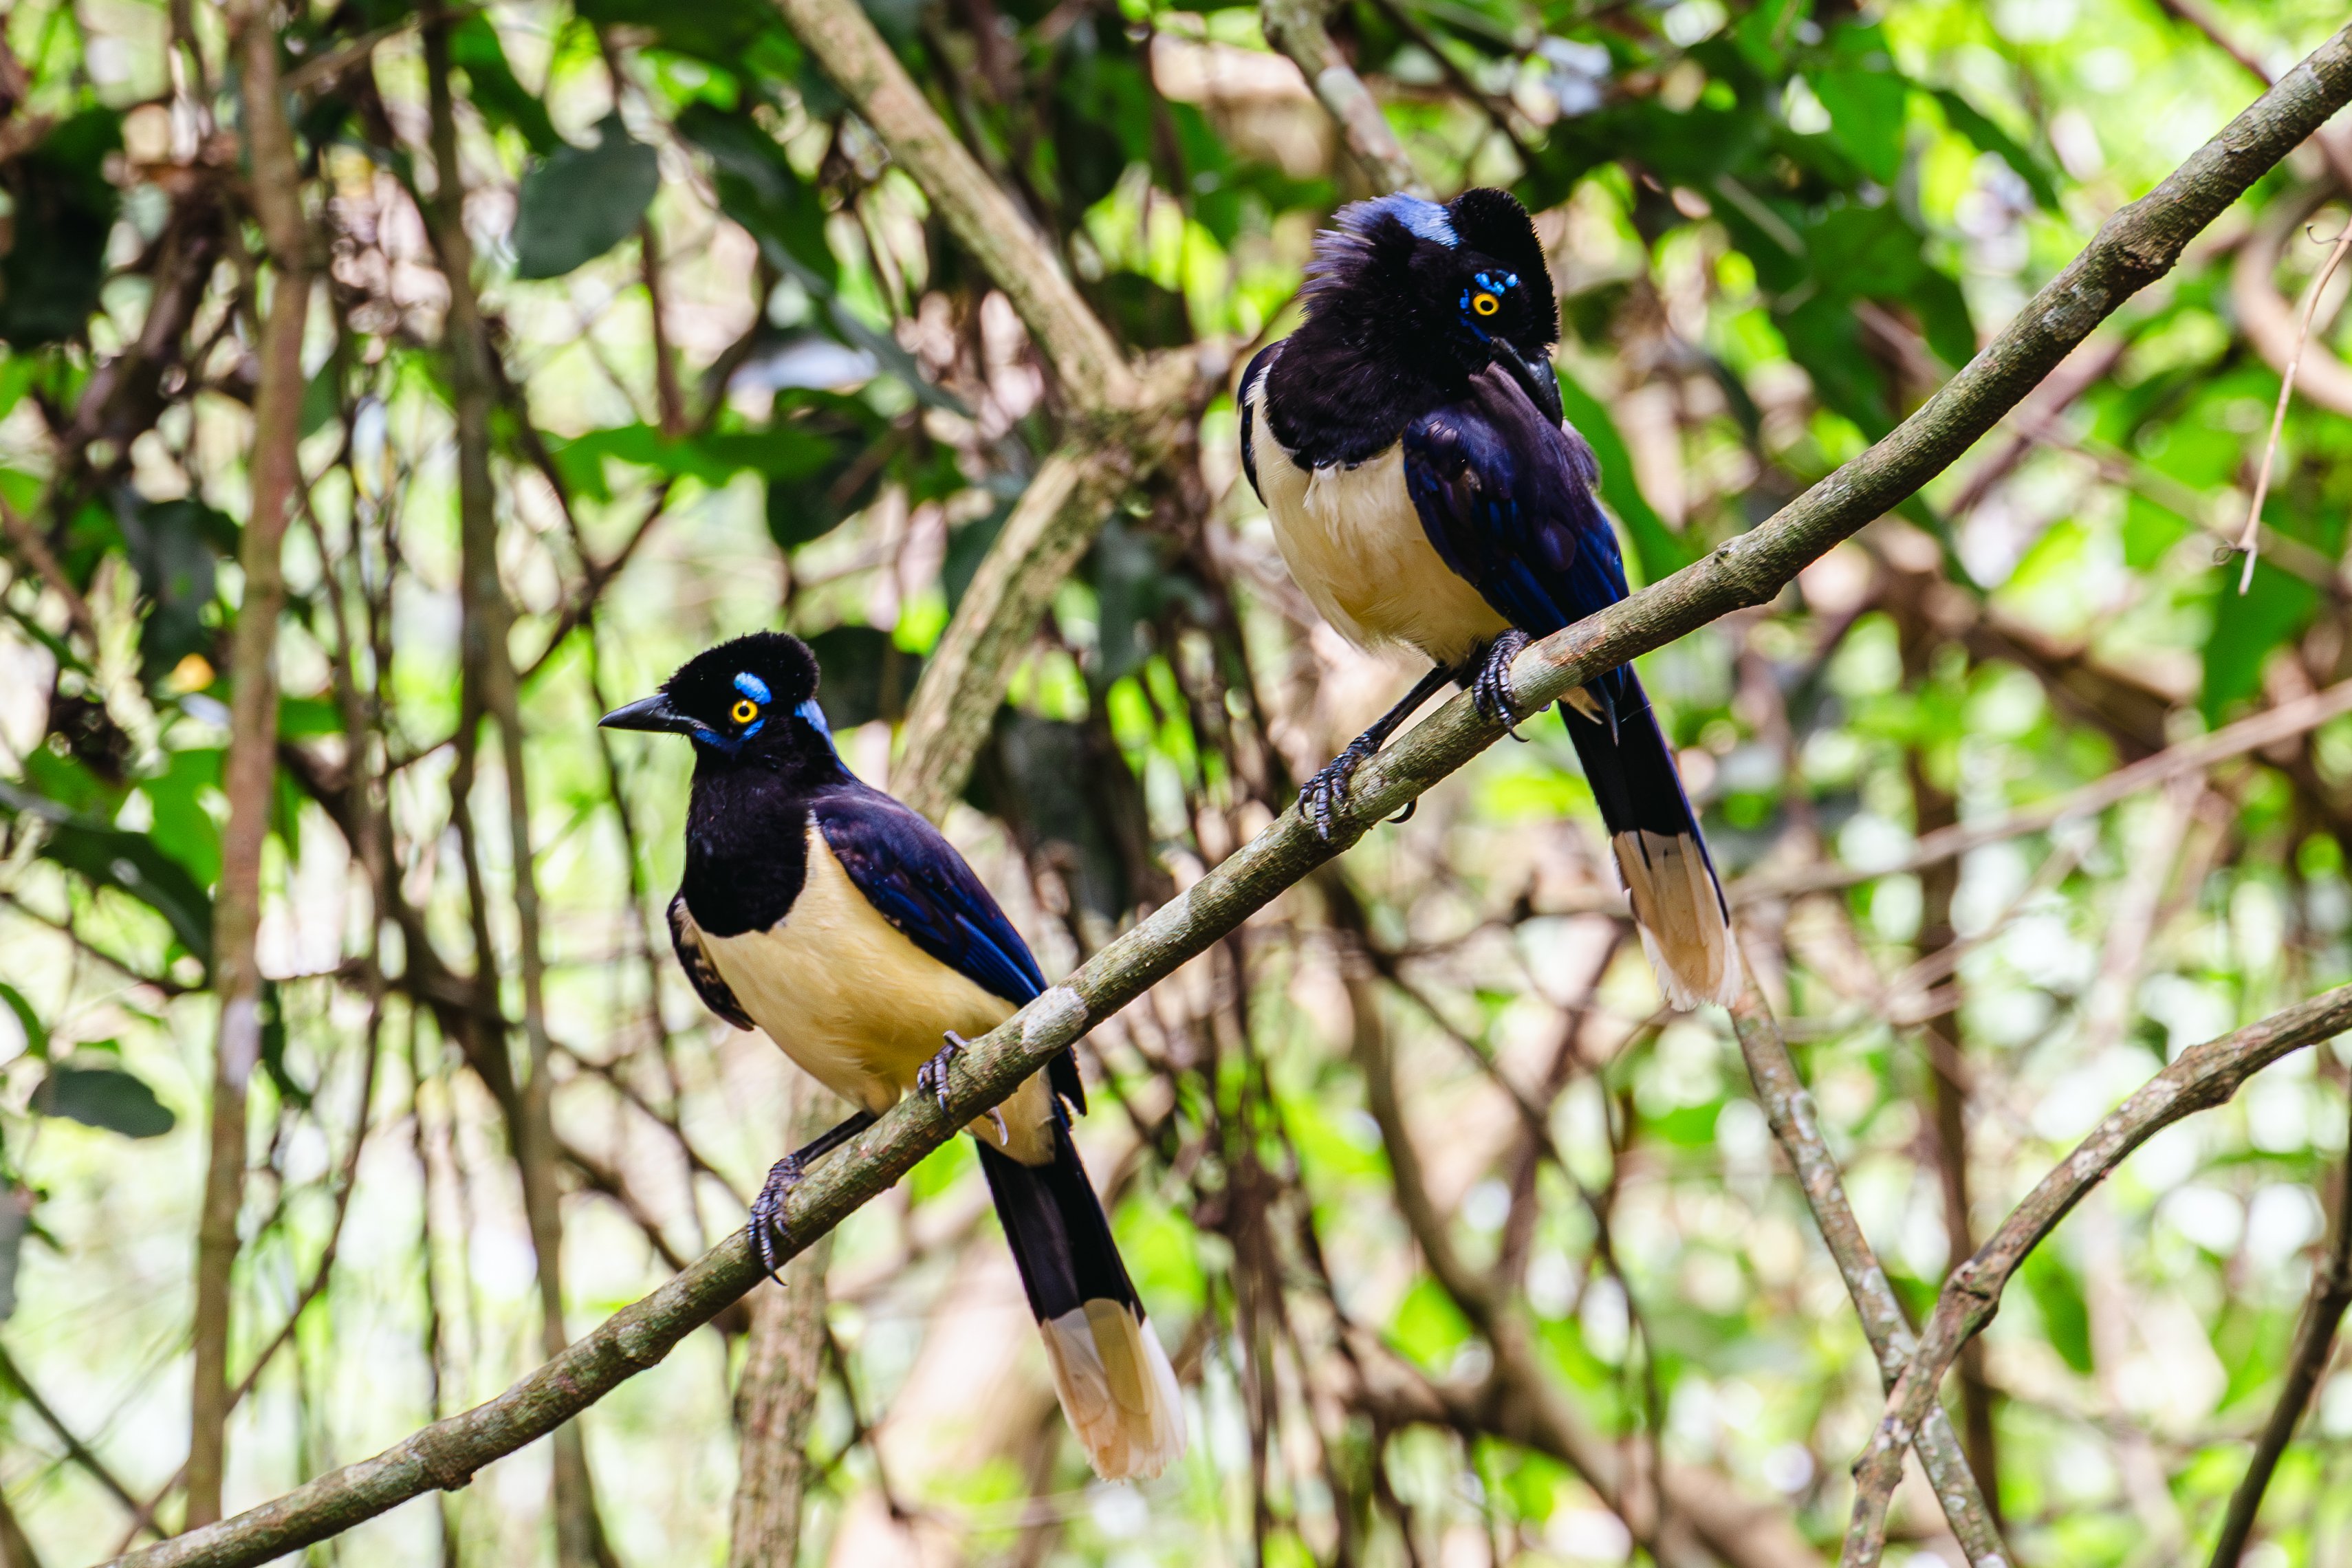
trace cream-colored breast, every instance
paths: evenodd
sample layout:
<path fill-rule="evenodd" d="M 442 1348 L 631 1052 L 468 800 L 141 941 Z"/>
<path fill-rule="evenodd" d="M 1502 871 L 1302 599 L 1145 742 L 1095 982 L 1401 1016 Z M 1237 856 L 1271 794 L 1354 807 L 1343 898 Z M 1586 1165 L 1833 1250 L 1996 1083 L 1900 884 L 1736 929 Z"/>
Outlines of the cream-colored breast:
<path fill-rule="evenodd" d="M 1415 648 L 1437 665 L 1456 666 L 1507 628 L 1509 624 L 1445 564 L 1428 540 L 1403 480 L 1401 444 L 1355 467 L 1299 468 L 1273 437 L 1263 408 L 1263 384 L 1250 392 L 1255 405 L 1253 459 L 1280 552 L 1295 580 L 1333 627 L 1360 648 L 1399 644 Z"/>
<path fill-rule="evenodd" d="M 722 938 L 701 934 L 703 949 L 747 1014 L 796 1064 L 855 1105 L 879 1114 L 912 1087 L 917 1071 L 941 1048 L 945 1030 L 975 1038 L 1013 1014 L 1015 1007 L 927 954 L 885 920 L 851 880 L 812 819 L 807 831 L 807 873 L 803 888 L 783 921 L 765 931 Z"/>

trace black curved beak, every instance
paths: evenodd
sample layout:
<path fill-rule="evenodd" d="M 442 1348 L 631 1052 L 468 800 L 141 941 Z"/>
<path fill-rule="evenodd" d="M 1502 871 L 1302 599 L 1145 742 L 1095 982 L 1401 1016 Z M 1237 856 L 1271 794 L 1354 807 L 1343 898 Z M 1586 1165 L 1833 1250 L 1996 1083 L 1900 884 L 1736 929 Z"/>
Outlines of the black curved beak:
<path fill-rule="evenodd" d="M 691 720 L 669 708 L 666 694 L 657 693 L 608 713 L 600 720 L 600 727 L 659 732 L 691 733 L 696 727 Z"/>

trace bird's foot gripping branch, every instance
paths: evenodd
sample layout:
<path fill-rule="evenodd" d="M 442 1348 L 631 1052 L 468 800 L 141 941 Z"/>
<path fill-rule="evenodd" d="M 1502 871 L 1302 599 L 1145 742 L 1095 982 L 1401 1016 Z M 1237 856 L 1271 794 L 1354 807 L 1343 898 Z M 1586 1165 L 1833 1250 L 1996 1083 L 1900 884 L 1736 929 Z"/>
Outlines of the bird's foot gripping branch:
<path fill-rule="evenodd" d="M 2135 291 L 2169 268 L 2189 241 L 2352 98 L 2352 27 L 2299 64 L 2147 197 L 2114 214 L 2089 247 L 2026 305 L 1999 337 L 1895 431 L 1741 539 L 1633 597 L 1534 645 L 1513 666 L 1513 697 L 1522 710 L 1558 701 L 1575 688 L 1731 610 L 1768 601 L 1811 560 L 1888 510 L 1953 462 Z M 784 1216 L 795 1247 L 806 1247 L 1110 1014 L 1219 939 L 1385 816 L 1393 814 L 1501 735 L 1462 696 L 1363 766 L 1328 844 L 1295 810 L 974 1046 L 950 1072 L 950 1108 L 907 1100 L 814 1169 L 790 1196 Z M 143 1568 L 256 1564 L 333 1535 L 417 1495 L 454 1484 L 579 1414 L 735 1300 L 761 1277 L 747 1235 L 737 1233 L 651 1295 L 621 1311 L 490 1402 L 422 1429 L 395 1446 L 231 1519 L 153 1545 L 120 1561 Z M 1886 1431 L 1913 1432 L 1937 1381 L 1928 1345 L 1899 1386 Z M 1862 1500 L 1875 1503 L 1878 1533 L 1849 1556 L 1874 1562 L 1883 1544 L 1884 1500 L 1900 1469 L 1901 1446 L 1874 1448 Z"/>

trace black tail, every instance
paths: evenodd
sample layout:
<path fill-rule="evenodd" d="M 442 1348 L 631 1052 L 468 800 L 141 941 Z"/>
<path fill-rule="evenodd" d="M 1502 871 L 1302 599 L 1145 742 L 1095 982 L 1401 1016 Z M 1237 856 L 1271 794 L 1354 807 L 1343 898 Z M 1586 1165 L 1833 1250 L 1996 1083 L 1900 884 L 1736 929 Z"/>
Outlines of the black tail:
<path fill-rule="evenodd" d="M 1672 753 L 1633 670 L 1625 668 L 1604 679 L 1613 691 L 1608 709 L 1596 718 L 1564 701 L 1559 710 L 1597 800 L 1649 959 L 1668 1003 L 1685 1010 L 1710 1000 L 1728 1006 L 1739 990 L 1739 972 L 1725 900 Z"/>
<path fill-rule="evenodd" d="M 981 1138 L 976 1141 L 999 1216 L 1045 1343 L 1062 1407 L 1097 1473 L 1108 1479 L 1155 1476 L 1183 1450 L 1184 1426 L 1178 1387 L 1165 1352 L 1150 1326 L 1115 1246 L 1105 1214 L 1057 1108 L 1053 1119 L 1054 1160 L 1045 1165 L 1025 1165 Z"/>

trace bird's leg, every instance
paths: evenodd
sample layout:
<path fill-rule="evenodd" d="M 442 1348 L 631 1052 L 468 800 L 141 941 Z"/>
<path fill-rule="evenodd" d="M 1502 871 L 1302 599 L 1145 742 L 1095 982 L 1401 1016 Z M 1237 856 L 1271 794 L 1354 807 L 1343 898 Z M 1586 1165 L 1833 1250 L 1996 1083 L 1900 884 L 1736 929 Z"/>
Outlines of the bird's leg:
<path fill-rule="evenodd" d="M 1441 667 L 1427 672 L 1403 698 L 1307 782 L 1298 794 L 1300 808 L 1308 818 L 1318 837 L 1327 842 L 1331 840 L 1335 816 L 1345 799 L 1353 773 L 1366 759 L 1377 752 L 1397 728 L 1433 694 L 1454 679 L 1453 672 Z"/>
<path fill-rule="evenodd" d="M 776 1243 L 790 1239 L 782 1217 L 785 1202 L 814 1162 L 876 1121 L 874 1114 L 861 1110 L 776 1162 L 750 1210 L 751 1239 L 764 1272 L 772 1277 L 777 1271 Z"/>
<path fill-rule="evenodd" d="M 1479 668 L 1469 682 L 1475 706 L 1481 715 L 1504 725 L 1505 732 L 1520 741 L 1514 726 L 1524 717 L 1514 709 L 1509 697 L 1509 673 L 1515 658 L 1531 641 L 1527 634 L 1513 627 L 1498 636 L 1478 660 Z"/>

